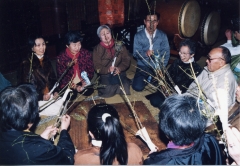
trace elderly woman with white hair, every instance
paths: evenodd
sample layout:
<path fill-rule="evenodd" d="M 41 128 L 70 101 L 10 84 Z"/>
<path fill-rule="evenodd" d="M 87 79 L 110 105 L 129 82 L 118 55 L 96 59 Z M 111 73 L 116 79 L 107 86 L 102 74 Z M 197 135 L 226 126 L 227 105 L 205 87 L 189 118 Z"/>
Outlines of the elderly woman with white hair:
<path fill-rule="evenodd" d="M 94 49 L 93 52 L 93 58 L 94 68 L 97 73 L 100 77 L 100 84 L 105 85 L 105 87 L 98 90 L 98 95 L 102 97 L 111 97 L 115 95 L 116 94 L 121 94 L 123 93 L 120 88 L 122 82 L 125 91 L 127 95 L 130 95 L 130 81 L 127 77 L 126 74 L 126 70 L 129 68 L 131 60 L 129 53 L 126 48 L 121 41 L 115 41 L 112 37 L 111 31 L 109 27 L 106 25 L 101 25 L 97 30 L 97 34 L 99 37 L 101 41 Z"/>

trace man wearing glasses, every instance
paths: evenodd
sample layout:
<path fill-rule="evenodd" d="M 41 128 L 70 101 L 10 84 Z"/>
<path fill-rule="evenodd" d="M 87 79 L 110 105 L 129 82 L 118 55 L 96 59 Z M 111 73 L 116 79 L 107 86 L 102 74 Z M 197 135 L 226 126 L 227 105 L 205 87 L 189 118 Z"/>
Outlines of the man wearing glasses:
<path fill-rule="evenodd" d="M 235 100 L 235 94 L 237 86 L 237 83 L 233 74 L 230 67 L 231 59 L 231 55 L 229 51 L 226 47 L 220 46 L 212 49 L 209 53 L 206 61 L 207 65 L 202 72 L 197 78 L 198 83 L 205 97 L 206 98 L 199 101 L 202 102 L 206 102 L 206 100 L 209 106 L 209 110 L 211 111 L 220 109 L 220 102 L 222 97 L 225 97 L 228 101 L 227 106 L 228 104 L 228 108 L 234 104 Z M 199 93 L 199 88 L 196 83 L 196 81 L 194 81 L 189 87 L 187 93 L 189 93 L 195 96 L 196 97 L 198 97 Z M 221 90 L 226 90 L 227 94 L 228 95 L 224 96 L 219 93 Z M 206 125 L 209 126 L 210 124 Z"/>
<path fill-rule="evenodd" d="M 170 49 L 168 41 L 166 34 L 162 31 L 157 29 L 157 26 L 159 22 L 160 16 L 159 14 L 154 11 L 152 11 L 147 13 L 144 19 L 145 29 L 142 30 L 136 33 L 134 39 L 133 56 L 136 58 L 137 62 L 137 69 L 133 80 L 132 87 L 135 91 L 141 91 L 145 88 L 146 82 L 143 80 L 148 80 L 150 81 L 149 73 L 153 75 L 154 75 L 154 71 L 153 70 L 160 66 L 161 66 L 161 61 L 163 56 L 164 56 L 164 60 L 162 65 L 166 66 L 168 62 L 170 55 Z"/>

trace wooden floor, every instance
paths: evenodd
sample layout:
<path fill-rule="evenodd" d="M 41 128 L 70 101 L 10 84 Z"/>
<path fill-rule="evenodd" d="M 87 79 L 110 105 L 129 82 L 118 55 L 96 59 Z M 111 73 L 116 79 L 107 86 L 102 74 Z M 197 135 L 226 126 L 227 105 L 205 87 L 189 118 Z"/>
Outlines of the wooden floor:
<path fill-rule="evenodd" d="M 85 101 L 80 103 L 72 110 L 70 114 L 71 118 L 71 124 L 69 132 L 70 135 L 76 148 L 76 149 L 80 150 L 85 149 L 91 146 L 89 137 L 88 135 L 86 117 L 87 113 L 94 104 L 103 103 L 106 101 L 102 100 L 95 100 L 95 103 L 92 101 Z M 135 135 L 138 130 L 134 120 L 132 112 L 126 103 L 116 103 L 111 105 L 115 107 L 119 114 L 121 123 L 124 129 L 125 138 L 127 142 L 132 142 L 138 145 L 141 149 L 145 159 L 150 151 L 148 147 L 141 138 Z M 159 138 L 158 125 L 156 121 L 151 114 L 143 102 L 139 101 L 133 103 L 137 114 L 142 124 L 147 130 L 153 143 L 157 146 L 160 151 L 166 148 L 165 144 Z"/>

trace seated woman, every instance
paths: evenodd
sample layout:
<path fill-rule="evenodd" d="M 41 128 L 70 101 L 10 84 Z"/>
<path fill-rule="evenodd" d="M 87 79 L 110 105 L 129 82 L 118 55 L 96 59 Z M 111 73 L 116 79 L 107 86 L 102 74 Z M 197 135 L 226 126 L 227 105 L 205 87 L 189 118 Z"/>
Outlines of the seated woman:
<path fill-rule="evenodd" d="M 65 36 L 66 49 L 59 54 L 57 61 L 57 72 L 59 77 L 61 76 L 68 67 L 69 64 L 73 61 L 74 61 L 74 63 L 72 67 L 70 67 L 66 74 L 65 74 L 60 82 L 59 88 L 61 89 L 64 88 L 72 79 L 72 83 L 71 87 L 77 91 L 77 92 L 81 92 L 83 91 L 85 86 L 86 86 L 86 81 L 82 76 L 82 72 L 86 71 L 88 79 L 90 80 L 93 78 L 94 72 L 92 59 L 92 55 L 87 50 L 82 48 L 81 41 L 82 39 L 79 32 L 75 31 L 69 31 Z M 85 91 L 85 95 L 91 95 L 89 94 L 93 92 L 92 89 L 90 92 L 90 90 L 86 92 Z"/>
<path fill-rule="evenodd" d="M 194 71 L 196 76 L 197 76 L 201 73 L 203 69 L 194 61 L 194 56 L 196 47 L 194 42 L 192 40 L 188 39 L 184 39 L 180 44 L 179 46 L 180 50 L 179 52 L 180 58 L 175 60 L 174 62 L 168 69 L 169 74 L 176 86 L 177 85 L 183 94 L 185 92 L 189 86 L 189 85 L 195 80 L 187 75 L 193 75 L 191 74 L 191 70 L 190 61 L 191 63 Z M 163 94 L 158 91 L 145 97 L 149 99 L 151 104 L 155 107 L 159 107 L 164 102 L 165 98 Z M 168 84 L 173 86 L 169 80 L 170 79 L 167 79 Z M 167 76 L 165 77 L 168 78 Z"/>
<path fill-rule="evenodd" d="M 97 104 L 89 111 L 87 119 L 89 134 L 92 139 L 92 143 L 93 147 L 84 150 L 80 150 L 76 153 L 74 158 L 76 162 L 73 164 L 95 165 L 99 165 L 101 164 L 106 165 L 119 164 L 123 165 L 130 164 L 134 165 L 138 164 L 138 165 L 142 164 L 143 158 L 142 153 L 140 149 L 136 144 L 132 143 L 127 143 L 124 136 L 123 129 L 121 125 L 117 111 L 111 105 L 105 104 Z"/>
<path fill-rule="evenodd" d="M 74 155 L 75 151 L 74 146 L 69 135 L 67 131 L 70 123 L 70 116 L 67 115 L 62 117 L 61 122 L 61 128 L 59 141 L 57 147 L 48 139 L 55 135 L 58 129 L 52 126 L 47 127 L 45 131 L 40 135 L 35 134 L 29 130 L 37 121 L 39 117 L 38 108 L 38 95 L 36 90 L 34 86 L 30 84 L 23 84 L 16 87 L 9 87 L 2 91 L 0 95 L 0 154 L 0 165 L 50 165 L 61 164 L 61 165 L 74 163 Z"/>
<path fill-rule="evenodd" d="M 165 100 L 160 109 L 159 118 L 159 126 L 160 130 L 164 133 L 169 140 L 166 151 L 164 150 L 150 154 L 143 164 L 150 165 L 176 165 L 174 164 L 183 165 L 222 165 L 226 163 L 221 150 L 216 140 L 213 136 L 203 133 L 206 126 L 207 118 L 201 114 L 201 108 L 198 107 L 197 100 L 193 97 L 186 95 L 173 95 Z"/>
<path fill-rule="evenodd" d="M 119 82 L 122 82 L 125 91 L 127 95 L 130 95 L 130 81 L 127 77 L 126 75 L 126 71 L 130 65 L 131 59 L 128 52 L 126 48 L 122 43 L 118 42 L 118 43 L 112 39 L 111 31 L 109 27 L 106 25 L 101 25 L 97 30 L 97 34 L 99 37 L 101 41 L 94 49 L 93 52 L 93 56 L 94 68 L 96 72 L 100 75 L 100 84 L 105 85 L 105 88 L 100 88 L 98 91 L 99 96 L 104 97 L 111 97 L 115 95 L 116 94 L 122 94 L 122 92 L 120 88 L 121 83 Z M 116 56 L 116 60 L 114 65 L 113 63 L 114 59 Z M 120 76 L 121 80 L 118 80 Z"/>
<path fill-rule="evenodd" d="M 24 83 L 28 82 L 34 84 L 36 87 L 38 95 L 39 93 L 38 100 L 44 100 L 46 101 L 50 99 L 51 95 L 49 92 L 54 85 L 57 80 L 49 58 L 45 55 L 46 45 L 45 41 L 43 37 L 39 35 L 33 35 L 29 37 L 28 43 L 31 49 L 32 53 L 32 54 L 27 57 L 27 59 L 23 61 L 21 71 L 20 82 Z M 54 92 L 54 96 L 57 96 L 58 94 L 55 90 Z"/>

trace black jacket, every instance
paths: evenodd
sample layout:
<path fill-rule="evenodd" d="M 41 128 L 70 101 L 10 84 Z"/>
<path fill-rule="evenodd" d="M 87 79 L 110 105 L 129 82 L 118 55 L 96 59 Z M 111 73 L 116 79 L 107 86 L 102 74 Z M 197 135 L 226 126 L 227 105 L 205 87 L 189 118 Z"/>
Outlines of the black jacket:
<path fill-rule="evenodd" d="M 169 67 L 168 71 L 174 83 L 179 87 L 182 92 L 182 93 L 186 92 L 186 91 L 189 86 L 194 80 L 194 79 L 189 77 L 188 75 L 192 75 L 191 70 L 191 68 L 190 63 L 184 63 L 180 60 L 182 59 L 176 59 L 173 64 Z M 201 73 L 203 69 L 194 61 L 192 64 L 193 69 L 196 76 L 196 77 Z M 168 81 L 169 83 L 171 82 L 169 81 Z"/>
<path fill-rule="evenodd" d="M 28 164 L 35 165 L 53 165 L 60 164 L 58 165 L 74 164 L 74 157 L 75 151 L 74 146 L 68 133 L 66 130 L 61 130 L 59 141 L 56 147 L 51 141 L 44 139 L 38 135 L 31 132 L 16 131 L 14 130 L 12 131 L 2 132 L 0 136 L 0 165 L 24 165 Z"/>
<path fill-rule="evenodd" d="M 216 139 L 212 136 L 208 134 L 203 134 L 200 138 L 195 141 L 193 146 L 185 149 L 171 149 L 171 148 L 158 152 L 153 153 L 149 155 L 147 159 L 144 162 L 145 165 L 225 165 L 226 163 L 222 152 L 220 148 Z"/>

